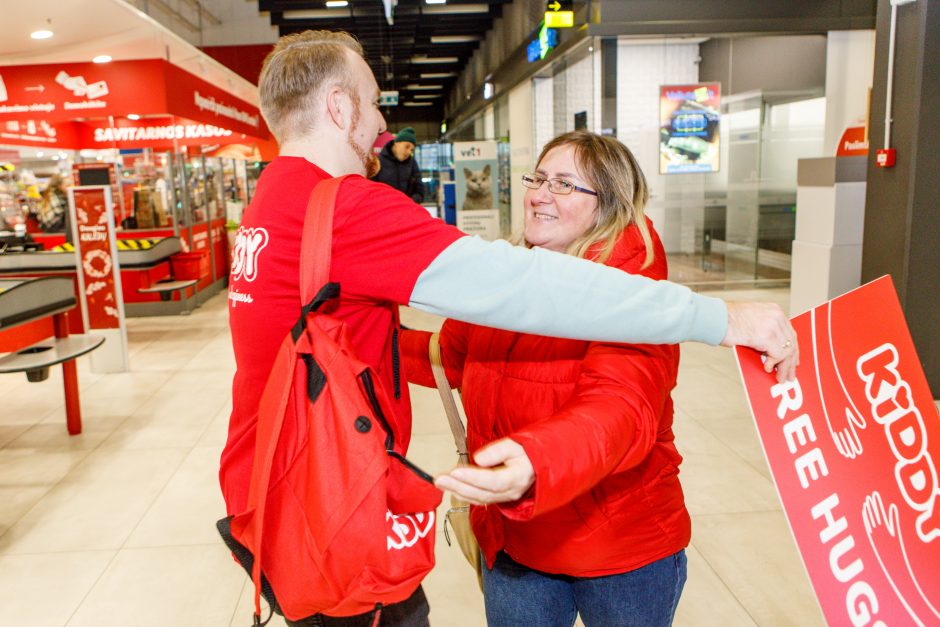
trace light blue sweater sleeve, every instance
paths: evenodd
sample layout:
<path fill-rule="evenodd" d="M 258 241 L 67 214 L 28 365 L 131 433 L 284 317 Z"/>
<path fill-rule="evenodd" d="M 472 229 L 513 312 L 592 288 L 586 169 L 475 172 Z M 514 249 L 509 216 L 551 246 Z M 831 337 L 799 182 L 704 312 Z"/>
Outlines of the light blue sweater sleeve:
<path fill-rule="evenodd" d="M 432 313 L 472 323 L 515 331 L 573 339 L 630 343 L 670 343 L 696 341 L 714 345 L 720 343 L 727 330 L 727 308 L 723 300 L 697 294 L 685 287 L 666 281 L 657 281 L 575 257 L 538 248 L 526 249 L 501 241 L 489 242 L 470 236 L 459 239 L 444 250 L 420 275 L 411 295 L 410 306 Z"/>

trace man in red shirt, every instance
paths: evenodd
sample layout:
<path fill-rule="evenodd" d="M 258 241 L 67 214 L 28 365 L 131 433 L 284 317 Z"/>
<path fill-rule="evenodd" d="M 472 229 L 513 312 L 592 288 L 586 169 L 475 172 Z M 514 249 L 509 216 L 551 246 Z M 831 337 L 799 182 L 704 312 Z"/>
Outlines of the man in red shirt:
<path fill-rule="evenodd" d="M 397 309 L 403 304 L 468 322 L 511 330 L 578 339 L 624 342 L 667 343 L 690 340 L 723 345 L 745 344 L 765 353 L 768 372 L 776 368 L 779 379 L 792 378 L 798 359 L 794 332 L 779 306 L 765 303 L 725 303 L 664 281 L 656 281 L 539 248 L 528 249 L 472 238 L 434 218 L 399 191 L 367 179 L 374 166 L 373 141 L 386 127 L 378 105 L 379 89 L 357 41 L 345 33 L 309 31 L 283 37 L 266 60 L 259 80 L 261 110 L 280 147 L 280 154 L 264 171 L 238 231 L 229 284 L 230 323 L 237 369 L 233 383 L 233 405 L 228 438 L 221 460 L 220 481 L 229 515 L 243 511 L 247 501 L 260 397 L 280 343 L 297 318 L 300 308 L 299 266 L 302 230 L 309 193 L 318 182 L 330 177 L 357 173 L 342 183 L 334 213 L 330 281 L 341 284 L 341 301 L 332 315 L 345 321 L 358 357 L 372 367 L 387 390 L 394 391 L 395 415 L 389 419 L 405 451 L 411 435 L 411 414 L 407 386 L 401 384 L 397 366 Z M 428 606 L 420 587 L 410 599 L 382 610 L 381 625 L 427 625 Z M 335 618 L 318 615 L 290 625 L 370 625 L 373 616 Z M 511 480 L 515 466 L 510 461 L 492 473 L 495 481 Z"/>

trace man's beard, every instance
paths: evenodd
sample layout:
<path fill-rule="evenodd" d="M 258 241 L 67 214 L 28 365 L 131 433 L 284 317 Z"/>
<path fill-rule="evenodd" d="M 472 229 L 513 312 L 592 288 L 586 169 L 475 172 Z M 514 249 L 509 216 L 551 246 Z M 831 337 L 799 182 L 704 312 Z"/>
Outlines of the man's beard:
<path fill-rule="evenodd" d="M 356 95 L 352 94 L 351 95 L 354 106 L 351 122 L 347 138 L 347 142 L 362 163 L 366 178 L 372 178 L 378 173 L 380 166 L 377 155 L 370 148 L 367 152 L 355 143 L 354 136 L 357 130 L 361 115 L 360 103 L 359 99 Z"/>

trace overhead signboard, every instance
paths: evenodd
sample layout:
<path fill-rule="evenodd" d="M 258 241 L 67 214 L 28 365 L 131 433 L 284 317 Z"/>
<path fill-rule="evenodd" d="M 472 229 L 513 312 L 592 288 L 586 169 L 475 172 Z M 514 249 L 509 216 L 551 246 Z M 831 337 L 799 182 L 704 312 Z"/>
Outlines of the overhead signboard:
<path fill-rule="evenodd" d="M 0 103 L 0 127 L 7 121 L 33 122 L 54 125 L 75 120 L 126 116 L 130 114 L 145 115 L 172 114 L 200 123 L 215 126 L 263 139 L 269 135 L 257 107 L 238 98 L 218 87 L 160 59 L 117 61 L 105 64 L 79 63 L 0 67 L 0 77 L 5 87 Z"/>
<path fill-rule="evenodd" d="M 737 349 L 737 356 L 754 419 L 787 519 L 828 625 L 940 625 L 940 485 L 936 466 L 940 463 L 940 418 L 891 280 L 887 275 L 792 319 L 799 338 L 800 361 L 795 380 L 781 383 L 764 371 L 761 356 L 751 349 Z"/>
<path fill-rule="evenodd" d="M 573 11 L 558 11 L 556 12 L 546 12 L 544 16 L 545 26 L 552 28 L 570 28 L 574 26 L 574 16 Z"/>
<path fill-rule="evenodd" d="M 397 106 L 399 103 L 399 92 L 396 90 L 389 91 L 381 91 L 379 101 L 380 106 Z"/>
<path fill-rule="evenodd" d="M 545 27 L 554 28 L 569 28 L 574 26 L 574 16 L 572 8 L 572 2 L 568 1 L 563 2 L 559 0 L 549 0 L 546 4 L 546 10 L 544 18 Z"/>

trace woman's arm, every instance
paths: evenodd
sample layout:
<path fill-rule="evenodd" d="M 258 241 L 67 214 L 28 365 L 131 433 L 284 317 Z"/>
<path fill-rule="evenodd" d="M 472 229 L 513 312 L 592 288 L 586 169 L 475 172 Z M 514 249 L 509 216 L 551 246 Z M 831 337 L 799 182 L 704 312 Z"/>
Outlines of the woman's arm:
<path fill-rule="evenodd" d="M 430 365 L 429 350 L 430 332 L 407 329 L 402 329 L 400 348 L 404 366 L 403 371 L 408 382 L 426 387 L 437 387 Z M 449 383 L 452 388 L 459 388 L 462 380 L 467 338 L 469 331 L 469 325 L 455 320 L 446 320 L 441 330 L 439 340 L 441 347 L 442 360 Z"/>
<path fill-rule="evenodd" d="M 663 409 L 675 384 L 678 354 L 676 346 L 631 346 L 595 344 L 588 350 L 574 395 L 550 418 L 515 432 L 507 438 L 492 443 L 474 453 L 473 462 L 479 467 L 460 467 L 438 478 L 437 487 L 450 490 L 476 504 L 507 503 L 502 508 L 508 518 L 527 519 L 565 504 L 590 489 L 610 474 L 633 467 L 645 459 L 655 442 Z"/>

